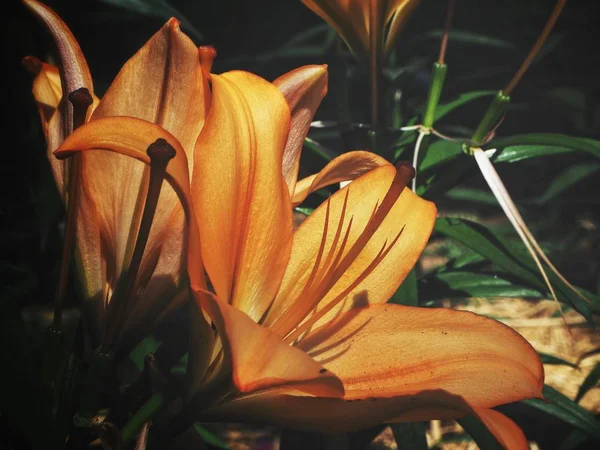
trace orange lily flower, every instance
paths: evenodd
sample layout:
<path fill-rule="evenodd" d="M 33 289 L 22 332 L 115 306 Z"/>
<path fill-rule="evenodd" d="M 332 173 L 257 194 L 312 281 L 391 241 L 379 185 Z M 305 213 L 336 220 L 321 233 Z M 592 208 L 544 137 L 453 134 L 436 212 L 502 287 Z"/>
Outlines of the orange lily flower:
<path fill-rule="evenodd" d="M 184 213 L 173 189 L 166 182 L 161 190 L 152 225 L 130 296 L 117 309 L 112 300 L 119 284 L 133 269 L 131 263 L 148 186 L 149 169 L 138 161 L 108 152 L 81 154 L 81 182 L 77 216 L 77 266 L 88 302 L 84 305 L 93 344 L 111 350 L 122 343 L 126 337 L 136 338 L 187 298 L 188 289 L 185 274 Z M 172 133 L 187 151 L 191 151 L 203 125 L 206 112 L 208 89 L 198 58 L 198 49 L 180 29 L 178 20 L 172 19 L 125 64 L 102 99 L 96 99 L 84 119 L 91 123 L 107 117 L 125 116 L 149 121 Z M 34 0 L 23 0 L 24 4 L 45 24 L 57 43 L 62 70 L 28 56 L 24 64 L 37 74 L 32 88 L 39 108 L 47 144 L 48 155 L 57 185 L 64 199 L 65 186 L 69 183 L 64 161 L 59 161 L 52 154 L 73 129 L 73 108 L 67 102 L 67 95 L 76 89 L 85 88 L 93 95 L 92 79 L 84 56 L 70 30 L 50 8 Z"/>
<path fill-rule="evenodd" d="M 239 71 L 211 75 L 212 102 L 194 150 L 192 176 L 183 146 L 165 129 L 147 120 L 109 117 L 89 122 L 70 135 L 54 154 L 60 157 L 106 149 L 150 163 L 145 151 L 150 142 L 162 137 L 178 152 L 167 168 L 167 178 L 183 202 L 189 226 L 188 274 L 199 307 L 214 324 L 216 334 L 206 321 L 199 321 L 197 332 L 205 339 L 197 350 L 195 397 L 173 423 L 173 432 L 182 431 L 194 421 L 250 421 L 326 431 L 352 430 L 384 422 L 416 421 L 476 414 L 508 449 L 528 448 L 525 436 L 514 423 L 491 407 L 541 395 L 543 368 L 535 351 L 520 335 L 500 323 L 471 313 L 445 309 L 417 308 L 386 304 L 419 257 L 428 240 L 436 215 L 436 207 L 405 188 L 414 173 L 407 165 L 394 166 L 367 152 L 354 152 L 340 157 L 318 174 L 296 183 L 299 131 L 303 108 L 292 105 L 317 105 L 323 92 L 324 67 L 308 66 L 277 79 L 278 87 L 252 74 Z M 353 178 L 353 182 L 336 192 L 294 230 L 292 222 L 292 198 L 298 203 L 315 188 Z"/>
<path fill-rule="evenodd" d="M 343 39 L 356 57 L 368 59 L 368 55 L 375 52 L 388 54 L 392 49 L 399 33 L 408 18 L 418 5 L 421 0 L 301 0 L 304 4 L 332 26 Z"/>

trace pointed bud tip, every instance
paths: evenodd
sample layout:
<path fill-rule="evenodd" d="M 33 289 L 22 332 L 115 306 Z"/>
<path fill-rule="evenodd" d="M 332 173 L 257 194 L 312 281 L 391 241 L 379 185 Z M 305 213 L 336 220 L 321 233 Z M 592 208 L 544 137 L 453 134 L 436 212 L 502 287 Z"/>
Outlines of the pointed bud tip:
<path fill-rule="evenodd" d="M 43 63 L 38 58 L 31 56 L 27 56 L 22 59 L 22 64 L 26 69 L 27 70 L 33 74 L 36 75 L 40 73 L 43 67 Z"/>
<path fill-rule="evenodd" d="M 210 45 L 206 46 L 202 46 L 198 47 L 199 62 L 202 68 L 207 74 L 211 72 L 212 66 L 214 61 L 217 56 L 217 51 L 213 46 Z"/>

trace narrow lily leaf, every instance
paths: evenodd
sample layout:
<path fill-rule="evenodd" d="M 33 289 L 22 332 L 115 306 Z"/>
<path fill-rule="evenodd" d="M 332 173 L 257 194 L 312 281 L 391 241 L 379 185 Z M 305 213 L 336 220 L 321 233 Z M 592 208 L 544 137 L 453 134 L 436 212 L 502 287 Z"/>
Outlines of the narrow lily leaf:
<path fill-rule="evenodd" d="M 452 42 L 455 43 L 479 45 L 498 48 L 511 49 L 515 48 L 515 44 L 508 41 L 491 36 L 479 33 L 464 30 L 452 29 Z M 442 37 L 442 30 L 436 30 L 425 34 L 423 37 L 428 38 L 433 38 L 438 39 Z"/>
<path fill-rule="evenodd" d="M 456 187 L 447 192 L 447 197 L 453 200 L 464 201 L 481 204 L 483 205 L 498 206 L 498 203 L 495 197 L 489 191 L 485 190 L 469 188 Z"/>
<path fill-rule="evenodd" d="M 493 297 L 533 297 L 538 298 L 542 296 L 540 292 L 523 286 L 513 284 L 513 283 L 496 275 L 488 275 L 470 272 L 454 271 L 456 272 L 443 272 L 431 275 L 424 280 L 424 298 L 431 299 L 443 297 L 482 297 L 486 298 Z"/>
<path fill-rule="evenodd" d="M 502 446 L 494 436 L 480 420 L 473 416 L 466 416 L 457 420 L 457 421 L 461 426 L 477 444 L 480 450 L 502 450 Z"/>
<path fill-rule="evenodd" d="M 536 204 L 545 204 L 552 200 L 582 180 L 594 174 L 600 170 L 600 162 L 586 162 L 569 166 L 568 168 L 563 171 L 554 179 L 545 192 L 534 200 Z"/>
<path fill-rule="evenodd" d="M 337 155 L 331 150 L 314 140 L 307 137 L 304 141 L 304 147 L 309 151 L 313 153 L 328 162 L 335 158 Z"/>
<path fill-rule="evenodd" d="M 435 116 L 435 120 L 440 119 L 456 109 L 472 101 L 483 97 L 495 95 L 497 91 L 489 90 L 483 91 L 475 91 L 469 92 L 462 94 L 456 99 L 452 101 L 445 104 L 439 105 L 436 111 Z M 454 38 L 454 30 L 453 32 L 453 40 Z"/>
<path fill-rule="evenodd" d="M 600 159 L 600 141 L 596 140 L 559 134 L 549 133 L 540 133 L 538 134 L 529 134 L 519 135 L 498 139 L 493 141 L 493 147 L 502 148 L 514 145 L 541 145 L 567 147 L 571 149 L 588 153 Z"/>
<path fill-rule="evenodd" d="M 567 436 L 560 444 L 556 450 L 574 450 L 584 448 L 580 446 L 590 439 L 588 435 L 577 429 L 572 430 Z"/>
<path fill-rule="evenodd" d="M 409 273 L 399 288 L 390 299 L 388 303 L 400 304 L 410 306 L 419 306 L 418 283 L 417 275 L 414 267 Z"/>
<path fill-rule="evenodd" d="M 492 156 L 493 163 L 512 163 L 537 157 L 550 156 L 574 152 L 574 149 L 564 146 L 542 145 L 511 145 L 513 146 L 508 146 L 494 152 Z"/>
<path fill-rule="evenodd" d="M 437 219 L 435 227 L 436 231 L 461 243 L 482 255 L 503 269 L 517 277 L 533 288 L 546 292 L 547 288 L 540 276 L 535 265 L 528 254 L 515 251 L 512 245 L 482 225 L 463 219 L 446 217 Z M 558 289 L 560 299 L 569 303 L 589 321 L 592 320 L 590 306 L 579 295 L 574 292 L 558 277 L 552 273 L 548 274 L 552 284 Z"/>
<path fill-rule="evenodd" d="M 585 395 L 589 390 L 599 385 L 600 381 L 600 363 L 597 363 L 595 366 L 586 377 L 581 385 L 575 398 L 575 402 L 579 402 Z"/>
<path fill-rule="evenodd" d="M 577 369 L 578 365 L 553 355 L 547 354 L 540 352 L 538 352 L 538 353 L 543 364 L 562 365 L 566 365 L 573 368 Z"/>
<path fill-rule="evenodd" d="M 221 449 L 229 449 L 228 445 L 214 433 L 204 426 L 196 422 L 193 427 L 197 434 L 201 437 L 204 442 L 213 447 Z"/>
<path fill-rule="evenodd" d="M 100 0 L 106 3 L 140 14 L 165 20 L 175 17 L 180 20 L 184 28 L 199 41 L 203 39 L 202 35 L 192 23 L 188 20 L 175 8 L 166 0 Z"/>
<path fill-rule="evenodd" d="M 421 422 L 416 422 L 412 423 L 400 423 L 391 425 L 394 436 L 399 448 L 405 450 L 427 450 L 428 448 L 425 431 L 426 431 L 425 423 Z"/>
<path fill-rule="evenodd" d="M 547 401 L 536 399 L 532 399 L 524 400 L 523 403 L 542 411 L 564 422 L 574 426 L 596 439 L 600 439 L 600 421 L 589 412 L 552 387 L 545 384 L 543 391 L 543 395 Z"/>

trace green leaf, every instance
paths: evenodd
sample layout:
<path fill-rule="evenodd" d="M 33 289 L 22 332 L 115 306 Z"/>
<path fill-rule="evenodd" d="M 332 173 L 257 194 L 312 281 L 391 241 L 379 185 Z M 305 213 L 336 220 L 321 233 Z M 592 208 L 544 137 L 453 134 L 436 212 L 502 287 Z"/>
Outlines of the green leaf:
<path fill-rule="evenodd" d="M 600 382 L 600 363 L 597 363 L 595 366 L 586 377 L 581 385 L 575 398 L 575 402 L 579 402 L 585 395 L 589 390 L 597 386 Z"/>
<path fill-rule="evenodd" d="M 415 268 L 413 268 L 408 274 L 406 278 L 399 288 L 390 299 L 388 302 L 391 303 L 412 306 L 418 306 L 419 302 L 417 276 Z"/>
<path fill-rule="evenodd" d="M 440 119 L 456 109 L 474 100 L 484 97 L 496 95 L 497 91 L 489 90 L 482 91 L 475 91 L 469 92 L 462 94 L 456 99 L 450 102 L 443 104 L 439 105 L 436 110 L 435 117 L 436 122 L 439 118 Z"/>
<path fill-rule="evenodd" d="M 545 385 L 543 389 L 543 395 L 546 401 L 538 399 L 532 399 L 524 400 L 523 403 L 548 414 L 556 418 L 577 428 L 596 439 L 600 439 L 600 421 L 585 409 L 567 397 L 550 386 Z"/>
<path fill-rule="evenodd" d="M 221 439 L 215 434 L 207 428 L 197 422 L 193 427 L 196 432 L 202 439 L 206 443 L 214 447 L 222 449 L 229 449 L 228 445 Z"/>
<path fill-rule="evenodd" d="M 499 206 L 498 202 L 493 194 L 488 190 L 469 188 L 456 187 L 447 192 L 447 197 L 453 200 L 463 201 L 467 201 L 472 203 L 476 203 L 484 205 Z"/>
<path fill-rule="evenodd" d="M 398 448 L 405 450 L 428 450 L 426 435 L 425 433 L 426 429 L 425 423 L 421 422 L 415 422 L 413 423 L 406 423 L 392 424 L 391 426 Z"/>
<path fill-rule="evenodd" d="M 573 450 L 580 449 L 583 447 L 580 447 L 582 444 L 589 440 L 589 436 L 577 429 L 572 430 L 560 444 L 556 450 Z"/>
<path fill-rule="evenodd" d="M 529 254 L 524 251 L 521 246 L 514 243 L 510 243 L 482 225 L 465 219 L 450 217 L 436 219 L 435 230 L 443 235 L 459 242 L 490 260 L 501 268 L 519 278 L 529 286 L 541 292 L 547 292 L 545 284 Z M 578 295 L 556 275 L 548 271 L 548 277 L 555 288 L 559 300 L 568 303 L 584 316 L 591 324 L 592 318 L 589 304 Z M 583 294 L 589 297 L 594 297 L 587 293 Z"/>
<path fill-rule="evenodd" d="M 574 150 L 568 147 L 547 145 L 511 145 L 496 151 L 491 158 L 494 163 L 512 163 L 538 157 L 550 156 L 568 153 L 572 153 Z"/>
<path fill-rule="evenodd" d="M 452 29 L 452 43 L 480 45 L 498 48 L 511 49 L 515 48 L 514 44 L 508 41 L 484 34 L 464 30 Z M 424 38 L 433 38 L 438 39 L 442 37 L 442 30 L 436 30 L 424 34 Z"/>
<path fill-rule="evenodd" d="M 304 146 L 306 150 L 318 156 L 324 160 L 329 162 L 337 156 L 334 152 L 313 139 L 306 137 L 304 141 Z"/>
<path fill-rule="evenodd" d="M 593 161 L 577 164 L 573 164 L 559 174 L 551 183 L 543 194 L 535 199 L 534 202 L 540 204 L 544 204 L 550 201 L 587 177 L 594 174 L 600 170 L 600 162 Z"/>
<path fill-rule="evenodd" d="M 480 450 L 502 450 L 503 447 L 488 429 L 479 419 L 474 416 L 466 416 L 457 420 L 457 421 L 472 438 L 477 444 Z"/>
<path fill-rule="evenodd" d="M 516 285 L 511 282 L 496 275 L 489 275 L 477 273 L 461 271 L 454 271 L 452 272 L 443 272 L 435 273 L 427 277 L 424 281 L 427 287 L 427 291 L 433 293 L 437 298 L 446 297 L 542 297 L 539 291 Z M 429 295 L 424 296 L 429 299 Z"/>
<path fill-rule="evenodd" d="M 129 356 L 130 360 L 134 363 L 138 371 L 142 371 L 144 368 L 144 361 L 146 356 L 150 353 L 154 353 L 160 346 L 162 342 L 158 340 L 152 336 L 148 336 L 131 352 Z"/>
<path fill-rule="evenodd" d="M 200 41 L 203 39 L 202 34 L 194 27 L 192 23 L 185 18 L 177 9 L 170 5 L 168 1 L 164 0 L 100 0 L 106 3 L 125 9 L 132 11 L 139 14 L 158 18 L 166 21 L 172 17 L 176 17 L 180 21 L 182 26 L 195 38 Z"/>
<path fill-rule="evenodd" d="M 543 364 L 562 365 L 566 365 L 576 369 L 578 368 L 578 365 L 565 360 L 556 356 L 540 352 L 538 352 L 538 354 Z"/>
<path fill-rule="evenodd" d="M 494 140 L 487 147 L 502 148 L 514 145 L 534 145 L 566 147 L 573 150 L 585 152 L 594 156 L 600 159 L 600 141 L 592 139 L 570 136 L 561 134 L 547 133 L 539 133 L 535 134 L 529 134 L 517 135 L 505 138 Z"/>

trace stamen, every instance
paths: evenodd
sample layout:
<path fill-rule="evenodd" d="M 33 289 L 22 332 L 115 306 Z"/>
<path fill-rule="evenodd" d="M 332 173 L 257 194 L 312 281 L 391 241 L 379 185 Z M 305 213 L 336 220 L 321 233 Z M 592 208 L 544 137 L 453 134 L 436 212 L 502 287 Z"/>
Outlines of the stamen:
<path fill-rule="evenodd" d="M 328 233 L 330 213 L 330 197 L 327 201 L 324 228 L 320 247 L 310 275 L 302 291 L 288 311 L 284 313 L 272 327 L 272 331 L 281 336 L 285 336 L 302 320 L 308 315 L 315 305 L 308 300 L 314 297 L 312 287 L 319 271 L 320 263 L 324 252 L 326 240 Z M 349 188 L 347 188 L 340 218 L 334 239 L 329 250 L 329 254 L 325 263 L 322 267 L 322 271 L 327 271 L 339 239 L 343 225 L 349 192 Z M 349 233 L 349 227 L 342 245 L 342 252 Z"/>
<path fill-rule="evenodd" d="M 373 235 L 378 229 L 409 181 L 415 174 L 414 168 L 409 163 L 399 163 L 392 183 L 380 205 L 377 203 L 363 231 L 345 256 L 343 254 L 348 239 L 350 227 L 348 228 L 341 247 L 332 265 L 315 288 L 301 297 L 295 302 L 298 307 L 292 309 L 284 318 L 285 326 L 278 327 L 278 334 L 284 335 L 292 330 L 294 325 L 300 324 L 317 305 L 331 288 L 335 285 L 366 246 Z M 309 321 L 315 321 L 313 316 Z"/>
<path fill-rule="evenodd" d="M 80 183 L 81 177 L 81 155 L 74 155 L 68 161 L 69 168 L 65 172 L 69 174 L 67 193 L 65 200 L 67 203 L 67 215 L 60 273 L 55 299 L 55 303 L 53 323 L 53 328 L 60 329 L 62 318 L 62 306 L 66 291 L 68 276 L 70 259 L 74 248 L 76 236 L 77 214 L 81 189 Z M 73 108 L 73 130 L 84 124 L 89 106 L 92 104 L 93 100 L 89 92 L 86 88 L 81 88 L 72 92 L 68 95 L 68 99 L 71 103 Z"/>
<path fill-rule="evenodd" d="M 147 148 L 147 153 L 150 158 L 150 174 L 145 204 L 134 250 L 128 270 L 122 273 L 116 287 L 109 305 L 107 324 L 108 328 L 103 345 L 104 351 L 110 351 L 125 320 L 127 310 L 130 306 L 130 299 L 135 283 L 149 235 L 156 210 L 168 162 L 176 155 L 175 149 L 163 138 L 157 140 Z"/>
<path fill-rule="evenodd" d="M 404 231 L 404 225 L 400 231 L 389 246 L 387 246 L 387 239 L 384 243 L 382 247 L 376 256 L 366 269 L 347 287 L 343 291 L 324 307 L 318 311 L 311 317 L 294 330 L 291 334 L 286 337 L 285 340 L 289 345 L 293 342 L 302 334 L 328 313 L 337 305 L 353 290 L 369 276 L 379 264 L 387 255 L 396 243 Z"/>

